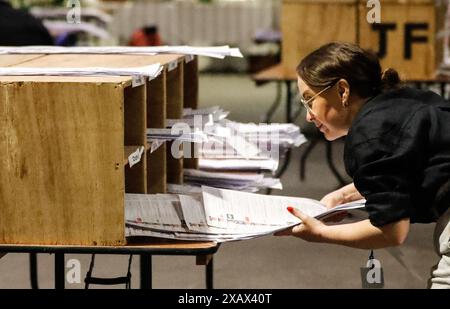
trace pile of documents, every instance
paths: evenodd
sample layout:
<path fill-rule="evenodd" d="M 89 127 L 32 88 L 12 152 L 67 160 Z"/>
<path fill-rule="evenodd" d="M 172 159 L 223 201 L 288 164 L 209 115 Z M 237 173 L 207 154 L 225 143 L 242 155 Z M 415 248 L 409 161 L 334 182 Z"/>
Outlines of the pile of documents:
<path fill-rule="evenodd" d="M 59 68 L 43 67 L 0 67 L 0 75 L 5 76 L 37 76 L 41 75 L 50 76 L 144 76 L 151 79 L 156 77 L 162 72 L 163 67 L 158 63 L 152 65 L 137 67 L 114 68 L 100 67 L 63 67 Z"/>
<path fill-rule="evenodd" d="M 0 46 L 0 54 L 120 54 L 143 55 L 168 54 L 166 53 L 174 54 L 193 55 L 206 56 L 221 59 L 223 59 L 228 56 L 242 58 L 243 56 L 238 48 L 231 48 L 227 46 L 196 47 L 190 46 L 162 46 L 140 47 L 118 46 L 94 46 L 81 46 L 71 47 L 49 46 L 36 46 L 12 47 Z"/>
<path fill-rule="evenodd" d="M 237 190 L 251 192 L 256 192 L 262 189 L 268 188 L 275 189 L 282 189 L 282 185 L 279 179 L 270 177 L 265 177 L 263 173 L 241 172 L 215 172 L 192 169 L 184 169 L 184 181 L 186 184 L 200 186 L 205 185 L 220 188 L 232 189 Z"/>
<path fill-rule="evenodd" d="M 205 185 L 228 189 L 240 190 L 250 192 L 256 192 L 262 189 L 282 189 L 282 185 L 279 179 L 271 177 L 265 177 L 262 172 L 275 172 L 278 168 L 280 156 L 289 148 L 298 146 L 305 142 L 306 138 L 300 132 L 299 127 L 293 124 L 263 124 L 239 123 L 226 119 L 229 113 L 218 106 L 213 106 L 208 108 L 196 109 L 184 109 L 182 119 L 168 119 L 166 124 L 168 128 L 164 129 L 147 129 L 147 142 L 152 143 L 151 152 L 165 141 L 195 142 L 194 158 L 198 158 L 198 170 L 185 170 L 184 175 L 185 184 L 189 186 L 198 186 Z M 190 149 L 190 145 L 183 149 Z"/>
<path fill-rule="evenodd" d="M 319 202 L 311 199 L 280 196 L 270 196 L 209 187 L 204 186 L 199 193 L 193 193 L 188 195 L 176 194 L 158 194 L 154 195 L 138 194 L 126 194 L 125 208 L 126 220 L 126 237 L 143 236 L 182 240 L 221 242 L 248 239 L 269 235 L 275 232 L 302 223 L 299 219 L 287 211 L 288 206 L 295 207 L 310 216 L 323 219 L 333 214 L 344 211 L 354 211 L 363 209 L 365 201 L 363 200 L 338 206 L 330 210 Z"/>
<path fill-rule="evenodd" d="M 199 149 L 199 168 L 209 170 L 222 171 L 226 170 L 265 171 L 275 172 L 278 168 L 280 155 L 281 157 L 288 148 L 297 147 L 306 142 L 305 136 L 300 133 L 299 127 L 293 124 L 264 124 L 240 123 L 225 119 L 207 128 L 206 135 L 214 139 Z"/>

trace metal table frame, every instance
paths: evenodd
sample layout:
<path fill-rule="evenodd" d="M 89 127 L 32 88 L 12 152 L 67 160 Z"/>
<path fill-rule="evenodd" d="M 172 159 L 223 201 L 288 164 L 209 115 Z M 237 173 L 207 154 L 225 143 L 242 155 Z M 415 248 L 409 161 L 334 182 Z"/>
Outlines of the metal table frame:
<path fill-rule="evenodd" d="M 32 287 L 37 287 L 37 258 L 36 254 L 43 253 L 54 254 L 55 289 L 65 289 L 65 254 L 108 254 L 129 255 L 131 254 L 140 256 L 140 289 L 152 289 L 152 255 L 159 255 L 197 256 L 197 264 L 201 262 L 205 264 L 205 277 L 207 289 L 213 289 L 213 264 L 212 255 L 216 253 L 220 244 L 212 242 L 208 243 L 200 243 L 205 245 L 203 246 L 182 243 L 178 246 L 174 242 L 166 243 L 158 243 L 154 244 L 133 245 L 119 246 L 56 246 L 34 245 L 0 245 L 0 253 L 30 253 L 30 271 Z"/>

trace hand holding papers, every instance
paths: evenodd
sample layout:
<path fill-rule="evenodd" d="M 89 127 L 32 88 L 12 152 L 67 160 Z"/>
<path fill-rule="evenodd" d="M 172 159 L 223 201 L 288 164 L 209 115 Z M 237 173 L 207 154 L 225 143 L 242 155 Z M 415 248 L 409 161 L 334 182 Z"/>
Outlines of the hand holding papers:
<path fill-rule="evenodd" d="M 286 210 L 287 205 L 291 205 L 308 215 L 321 219 L 338 212 L 364 208 L 364 200 L 342 205 L 332 209 L 328 209 L 319 202 L 311 199 L 279 196 L 269 196 L 208 187 L 202 187 L 201 193 L 194 193 L 190 195 L 162 194 L 153 195 L 137 194 L 126 194 L 126 208 L 125 206 L 127 231 L 126 236 L 146 236 L 185 240 L 193 240 L 204 241 L 211 240 L 219 242 L 248 239 L 271 234 L 275 232 L 301 223 L 301 221 Z"/>

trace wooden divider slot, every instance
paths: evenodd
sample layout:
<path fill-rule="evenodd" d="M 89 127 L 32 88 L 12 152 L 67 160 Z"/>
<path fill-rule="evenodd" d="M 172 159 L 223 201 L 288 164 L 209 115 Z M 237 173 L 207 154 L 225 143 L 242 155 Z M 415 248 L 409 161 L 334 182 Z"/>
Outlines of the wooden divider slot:
<path fill-rule="evenodd" d="M 166 97 L 166 73 L 164 70 L 161 75 L 147 83 L 147 127 L 152 128 L 165 128 L 166 110 L 166 106 L 167 102 Z M 151 194 L 160 193 L 166 193 L 166 176 L 167 170 L 166 163 L 166 145 L 165 143 L 152 153 L 147 154 L 147 193 Z"/>
<path fill-rule="evenodd" d="M 183 101 L 184 90 L 183 81 L 183 65 L 181 61 L 177 67 L 166 73 L 167 105 L 167 118 L 172 119 L 182 119 L 184 102 Z M 167 182 L 170 183 L 181 184 L 183 181 L 183 158 L 178 159 L 173 156 L 171 152 L 172 144 L 174 143 L 167 143 Z"/>
<path fill-rule="evenodd" d="M 124 145 L 146 145 L 146 99 L 147 95 L 146 90 L 146 85 L 142 85 L 137 87 L 127 87 L 124 91 Z M 132 167 L 128 165 L 125 166 L 125 192 L 130 193 L 146 193 L 147 187 L 146 165 L 147 161 L 146 157 L 147 155 L 145 150 L 140 161 Z"/>
<path fill-rule="evenodd" d="M 194 59 L 184 64 L 184 79 L 183 83 L 184 93 L 184 108 L 198 109 L 198 88 L 199 87 L 198 80 L 198 57 L 195 55 Z M 192 157 L 193 158 L 184 158 L 183 164 L 185 169 L 186 168 L 198 169 L 198 158 Z M 190 152 L 192 156 L 196 153 L 195 148 L 199 145 L 192 143 Z"/>

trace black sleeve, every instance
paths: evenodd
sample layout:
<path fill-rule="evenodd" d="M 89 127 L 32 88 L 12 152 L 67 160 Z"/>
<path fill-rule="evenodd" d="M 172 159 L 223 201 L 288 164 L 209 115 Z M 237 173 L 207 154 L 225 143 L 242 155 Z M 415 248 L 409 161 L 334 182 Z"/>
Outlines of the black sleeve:
<path fill-rule="evenodd" d="M 411 216 L 411 208 L 415 192 L 420 184 L 421 175 L 426 158 L 426 150 L 430 128 L 430 123 L 428 115 L 428 106 L 419 110 L 397 130 L 389 132 L 361 143 L 352 149 L 352 155 L 358 167 L 354 174 L 354 183 L 359 192 L 366 198 L 366 209 L 369 214 L 369 219 L 374 226 L 382 226 Z"/>

